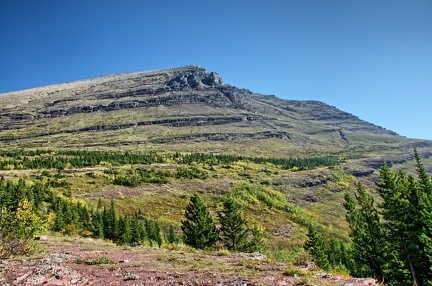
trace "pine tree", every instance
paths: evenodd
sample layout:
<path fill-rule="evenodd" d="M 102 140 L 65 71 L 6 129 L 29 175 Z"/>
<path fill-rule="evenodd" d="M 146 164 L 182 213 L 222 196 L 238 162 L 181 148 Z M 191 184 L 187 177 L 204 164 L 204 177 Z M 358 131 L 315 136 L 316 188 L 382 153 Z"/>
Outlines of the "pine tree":
<path fill-rule="evenodd" d="M 362 184 L 358 184 L 355 197 L 357 202 L 357 205 L 353 198 L 348 194 L 345 195 L 345 201 L 344 206 L 347 211 L 347 220 L 350 225 L 352 239 L 354 246 L 354 251 L 353 255 L 356 262 L 356 269 L 353 269 L 354 274 L 361 276 L 375 276 L 379 279 L 384 279 L 385 256 L 386 245 L 383 226 L 380 219 L 378 211 L 375 206 L 374 200 L 371 194 L 364 188 Z"/>
<path fill-rule="evenodd" d="M 104 237 L 111 240 L 115 241 L 118 237 L 119 231 L 118 219 L 114 208 L 114 203 L 115 202 L 111 201 L 110 208 L 103 207 L 102 216 L 103 223 L 104 229 Z"/>
<path fill-rule="evenodd" d="M 245 249 L 248 229 L 246 227 L 246 221 L 242 217 L 240 213 L 240 207 L 233 197 L 227 197 L 223 202 L 223 208 L 221 212 L 218 212 L 219 221 L 221 225 L 220 229 L 221 233 L 221 239 L 226 247 L 231 250 L 241 251 Z"/>
<path fill-rule="evenodd" d="M 432 285 L 432 185 L 431 178 L 428 174 L 416 150 L 414 151 L 417 169 L 419 188 L 416 193 L 418 197 L 418 206 L 412 205 L 411 210 L 412 210 L 411 214 L 417 214 L 417 222 L 414 227 L 416 228 L 416 239 L 419 245 L 416 249 L 417 253 L 413 259 L 419 271 L 416 278 L 420 281 L 421 285 Z"/>
<path fill-rule="evenodd" d="M 177 242 L 177 237 L 175 233 L 173 225 L 170 225 L 169 228 L 169 230 L 167 239 L 166 239 L 168 243 L 173 244 Z"/>
<path fill-rule="evenodd" d="M 377 184 L 380 194 L 383 198 L 382 209 L 383 216 L 386 220 L 385 224 L 388 234 L 388 240 L 391 245 L 393 250 L 390 261 L 392 280 L 408 283 L 414 280 L 417 285 L 432 285 L 432 263 L 431 259 L 432 241 L 432 227 L 431 223 L 432 205 L 432 184 L 430 178 L 427 174 L 418 154 L 415 149 L 415 157 L 417 168 L 418 179 L 401 171 L 397 173 L 392 173 L 389 167 L 384 163 L 380 171 L 380 179 Z"/>
<path fill-rule="evenodd" d="M 129 217 L 125 216 L 124 216 L 122 220 L 122 227 L 121 231 L 122 235 L 121 239 L 124 244 L 130 244 L 132 241 L 131 225 Z"/>
<path fill-rule="evenodd" d="M 135 214 L 131 220 L 131 234 L 132 238 L 131 242 L 134 243 L 143 243 L 147 235 L 145 229 L 145 227 L 141 221 L 140 221 L 138 216 L 136 212 Z"/>
<path fill-rule="evenodd" d="M 158 222 L 156 221 L 155 220 L 153 224 L 154 226 L 154 239 L 158 245 L 160 247 L 163 243 L 163 238 L 162 236 L 160 227 Z"/>
<path fill-rule="evenodd" d="M 209 212 L 209 209 L 196 192 L 190 199 L 190 204 L 186 207 L 185 216 L 185 220 L 181 221 L 181 228 L 183 232 L 184 241 L 186 244 L 199 249 L 204 249 L 211 246 L 218 240 L 219 236 L 216 226 Z"/>
<path fill-rule="evenodd" d="M 147 236 L 148 239 L 151 245 L 155 242 L 159 245 L 157 246 L 161 246 L 163 242 L 163 239 L 161 233 L 160 227 L 158 222 L 154 220 L 146 219 L 145 222 L 145 229 Z"/>
<path fill-rule="evenodd" d="M 93 235 L 92 236 L 94 237 L 103 239 L 104 237 L 104 228 L 102 212 L 98 210 L 94 210 L 93 208 L 92 213 L 91 219 L 92 225 L 92 231 Z"/>
<path fill-rule="evenodd" d="M 329 259 L 328 261 L 329 244 L 326 238 L 320 233 L 316 231 L 315 227 L 309 226 L 308 236 L 308 240 L 304 243 L 304 248 L 311 256 L 314 262 L 320 267 L 325 270 L 329 270 Z"/>

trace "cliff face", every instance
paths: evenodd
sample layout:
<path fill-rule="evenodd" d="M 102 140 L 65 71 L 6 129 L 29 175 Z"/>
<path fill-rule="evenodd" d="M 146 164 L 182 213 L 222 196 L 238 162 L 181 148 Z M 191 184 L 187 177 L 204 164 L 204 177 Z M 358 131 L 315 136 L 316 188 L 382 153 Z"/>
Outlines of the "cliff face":
<path fill-rule="evenodd" d="M 178 68 L 145 72 L 112 75 L 81 81 L 44 87 L 4 94 L 0 94 L 0 99 L 3 104 L 0 108 L 0 142 L 6 147 L 79 147 L 96 145 L 110 147 L 138 144 L 142 147 L 156 147 L 178 149 L 207 150 L 212 141 L 219 141 L 214 151 L 228 152 L 243 145 L 249 146 L 241 151 L 267 146 L 266 153 L 298 151 L 305 146 L 309 149 L 332 148 L 343 148 L 349 146 L 362 146 L 377 142 L 403 142 L 403 138 L 392 132 L 364 121 L 352 115 L 320 102 L 283 100 L 276 97 L 258 94 L 225 84 L 219 75 L 196 66 L 187 66 Z"/>

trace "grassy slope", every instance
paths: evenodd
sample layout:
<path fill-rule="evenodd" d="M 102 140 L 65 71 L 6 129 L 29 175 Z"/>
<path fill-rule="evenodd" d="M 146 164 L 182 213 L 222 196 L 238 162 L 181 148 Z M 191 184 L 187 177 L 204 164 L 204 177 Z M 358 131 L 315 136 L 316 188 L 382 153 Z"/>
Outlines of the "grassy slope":
<path fill-rule="evenodd" d="M 71 185 L 55 189 L 60 193 L 69 193 L 95 207 L 100 197 L 107 207 L 112 199 L 121 212 L 130 214 L 139 209 L 149 217 L 160 219 L 165 224 L 174 223 L 179 234 L 180 223 L 190 195 L 196 192 L 200 193 L 209 204 L 213 213 L 220 208 L 220 196 L 234 191 L 243 204 L 244 214 L 250 224 L 256 223 L 266 228 L 266 236 L 269 246 L 273 249 L 288 249 L 302 246 L 306 236 L 306 230 L 300 219 L 311 219 L 322 224 L 327 232 L 344 239 L 348 236 L 347 225 L 344 218 L 343 197 L 345 191 L 352 191 L 358 179 L 348 173 L 352 170 L 357 169 L 359 160 L 349 160 L 335 167 L 322 167 L 312 170 L 299 171 L 285 170 L 270 164 L 259 164 L 246 161 L 238 162 L 227 165 L 215 165 L 195 164 L 196 168 L 207 174 L 207 179 L 192 179 L 169 177 L 167 183 L 163 184 L 146 183 L 136 187 L 127 187 L 112 184 L 114 176 L 103 172 L 112 168 L 125 171 L 138 167 L 175 172 L 179 168 L 187 168 L 192 167 L 174 162 L 169 162 L 147 165 L 128 165 L 111 167 L 105 164 L 81 169 L 70 169 L 62 171 L 63 178 Z M 30 177 L 42 174 L 40 170 L 1 170 L 0 175 L 9 178 L 25 176 Z M 295 219 L 289 209 L 294 205 L 301 208 Z M 397 166 L 403 168 L 411 168 L 411 162 Z M 53 176 L 58 170 L 48 170 Z M 369 179 L 363 179 L 367 184 Z"/>

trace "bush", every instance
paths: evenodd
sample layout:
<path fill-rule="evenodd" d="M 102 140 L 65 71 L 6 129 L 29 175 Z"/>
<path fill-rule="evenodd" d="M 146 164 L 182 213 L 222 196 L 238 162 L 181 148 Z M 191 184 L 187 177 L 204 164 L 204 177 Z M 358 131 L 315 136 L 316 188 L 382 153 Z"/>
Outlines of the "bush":
<path fill-rule="evenodd" d="M 294 266 L 294 265 L 290 263 L 286 265 L 288 266 L 287 267 L 285 271 L 284 270 L 284 275 L 291 276 L 297 275 L 300 276 L 305 276 L 309 274 L 308 271 L 300 269 Z"/>
<path fill-rule="evenodd" d="M 18 207 L 15 212 L 4 207 L 1 211 L 0 216 L 0 258 L 10 258 L 11 256 L 22 255 L 28 255 L 37 247 L 34 243 L 34 238 L 38 236 L 47 229 L 47 223 L 35 212 L 31 203 L 24 199 L 18 203 Z"/>

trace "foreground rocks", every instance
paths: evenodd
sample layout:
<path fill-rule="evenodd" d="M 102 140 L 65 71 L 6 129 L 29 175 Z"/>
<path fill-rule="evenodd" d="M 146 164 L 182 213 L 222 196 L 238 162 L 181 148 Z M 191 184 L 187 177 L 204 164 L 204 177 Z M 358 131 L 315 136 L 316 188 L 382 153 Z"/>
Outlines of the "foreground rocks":
<path fill-rule="evenodd" d="M 0 285 L 7 285 L 240 285 L 352 285 L 375 285 L 375 281 L 371 279 L 365 279 L 343 278 L 319 271 L 311 271 L 305 276 L 292 276 L 284 275 L 287 265 L 271 261 L 265 256 L 259 253 L 249 254 L 231 254 L 223 252 L 206 252 L 198 251 L 181 246 L 172 249 L 145 247 L 120 247 L 104 242 L 96 240 L 79 238 L 51 238 L 47 241 L 39 241 L 40 246 L 47 251 L 33 258 L 21 258 L 0 261 Z M 304 269 L 309 271 L 306 265 Z"/>

